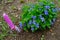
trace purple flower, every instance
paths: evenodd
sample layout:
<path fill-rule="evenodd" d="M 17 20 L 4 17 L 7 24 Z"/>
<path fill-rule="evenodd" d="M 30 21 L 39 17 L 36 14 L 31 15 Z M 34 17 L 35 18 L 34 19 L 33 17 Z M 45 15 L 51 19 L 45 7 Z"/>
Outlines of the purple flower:
<path fill-rule="evenodd" d="M 56 8 L 53 8 L 52 11 L 55 12 L 57 11 Z"/>
<path fill-rule="evenodd" d="M 26 23 L 24 23 L 24 26 L 26 26 Z"/>
<path fill-rule="evenodd" d="M 42 22 L 46 21 L 45 20 L 44 17 L 41 18 Z"/>
<path fill-rule="evenodd" d="M 46 9 L 50 9 L 50 6 L 45 6 Z"/>
<path fill-rule="evenodd" d="M 45 21 L 44 16 L 43 18 L 41 14 L 40 16 L 40 20 L 41 18 L 42 22 Z"/>
<path fill-rule="evenodd" d="M 34 19 L 33 22 L 34 26 L 36 23 Z"/>
<path fill-rule="evenodd" d="M 48 15 L 48 11 L 46 9 L 44 12 L 45 15 Z"/>
<path fill-rule="evenodd" d="M 42 15 L 38 16 L 41 18 L 42 18 Z"/>
<path fill-rule="evenodd" d="M 35 28 L 31 27 L 31 30 L 34 31 L 34 29 Z"/>
<path fill-rule="evenodd" d="M 39 28 L 39 24 L 37 22 L 36 27 Z"/>
<path fill-rule="evenodd" d="M 32 16 L 33 19 L 37 18 L 35 17 L 37 16 Z"/>
<path fill-rule="evenodd" d="M 22 22 L 19 23 L 20 28 L 22 28 Z"/>
<path fill-rule="evenodd" d="M 5 21 L 11 29 L 12 30 L 16 29 L 15 28 L 15 25 L 14 24 L 10 18 L 6 13 L 3 13 L 3 17 Z"/>
<path fill-rule="evenodd" d="M 32 20 L 31 21 L 30 19 L 29 24 L 32 24 Z"/>

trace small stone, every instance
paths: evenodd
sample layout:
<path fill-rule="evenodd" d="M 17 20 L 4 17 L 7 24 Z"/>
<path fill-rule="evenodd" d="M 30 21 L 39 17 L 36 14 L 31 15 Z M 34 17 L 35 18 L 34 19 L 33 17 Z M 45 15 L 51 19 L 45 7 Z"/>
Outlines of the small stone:
<path fill-rule="evenodd" d="M 17 37 L 15 35 L 15 40 L 16 40 Z"/>
<path fill-rule="evenodd" d="M 41 38 L 41 40 L 44 40 L 44 38 Z"/>
<path fill-rule="evenodd" d="M 17 17 L 18 17 L 18 15 L 14 16 Z"/>
<path fill-rule="evenodd" d="M 58 23 L 60 20 L 57 20 Z"/>
<path fill-rule="evenodd" d="M 21 10 L 21 8 L 18 8 L 18 10 Z"/>
<path fill-rule="evenodd" d="M 56 35 L 54 34 L 56 33 L 51 33 L 52 36 Z"/>
<path fill-rule="evenodd" d="M 44 38 L 44 35 L 41 36 Z"/>
<path fill-rule="evenodd" d="M 54 30 L 50 29 L 50 33 L 51 32 Z"/>
<path fill-rule="evenodd" d="M 13 15 L 14 15 L 14 13 L 10 13 Z"/>
<path fill-rule="evenodd" d="M 0 24 L 2 23 L 1 21 Z"/>

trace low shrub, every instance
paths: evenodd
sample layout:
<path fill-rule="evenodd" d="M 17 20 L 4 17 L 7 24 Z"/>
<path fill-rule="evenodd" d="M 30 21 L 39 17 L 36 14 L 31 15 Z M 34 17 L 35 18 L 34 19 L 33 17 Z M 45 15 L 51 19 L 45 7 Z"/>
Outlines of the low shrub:
<path fill-rule="evenodd" d="M 53 2 L 49 2 L 49 3 L 46 1 L 43 1 L 34 3 L 25 4 L 22 8 L 21 19 L 19 25 L 21 26 L 19 27 L 26 31 L 28 30 L 29 31 L 35 32 L 37 30 L 45 30 L 47 28 L 51 28 L 51 25 L 53 25 L 56 19 L 57 13 L 56 7 L 54 3 Z"/>

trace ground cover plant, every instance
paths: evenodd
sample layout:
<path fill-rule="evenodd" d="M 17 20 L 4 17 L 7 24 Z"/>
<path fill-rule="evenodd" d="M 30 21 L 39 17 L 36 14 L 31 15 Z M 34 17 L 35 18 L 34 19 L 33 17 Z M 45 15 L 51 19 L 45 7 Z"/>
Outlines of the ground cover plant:
<path fill-rule="evenodd" d="M 57 11 L 55 4 L 53 2 L 49 2 L 49 3 L 46 1 L 40 1 L 42 2 L 31 3 L 23 6 L 22 9 L 21 19 L 20 24 L 20 28 L 24 29 L 26 32 L 27 30 L 30 31 L 31 30 L 33 32 L 37 30 L 45 30 L 47 28 L 51 28 L 51 25 L 53 25 L 56 19 Z"/>

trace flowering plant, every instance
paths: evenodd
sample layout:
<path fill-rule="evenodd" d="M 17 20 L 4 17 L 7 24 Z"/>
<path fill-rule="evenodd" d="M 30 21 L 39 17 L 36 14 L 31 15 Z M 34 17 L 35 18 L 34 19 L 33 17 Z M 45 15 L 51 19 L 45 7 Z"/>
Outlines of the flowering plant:
<path fill-rule="evenodd" d="M 37 30 L 45 30 L 47 28 L 51 28 L 51 25 L 53 25 L 56 19 L 57 12 L 55 4 L 53 2 L 49 2 L 49 3 L 45 1 L 41 1 L 43 2 L 37 2 L 34 4 L 35 3 L 30 3 L 26 5 L 23 6 L 22 9 L 21 19 L 19 24 L 20 26 L 20 28 L 24 29 L 26 32 L 27 30 L 30 31 L 31 30 L 33 32 Z"/>

